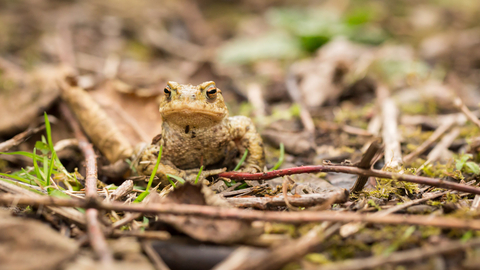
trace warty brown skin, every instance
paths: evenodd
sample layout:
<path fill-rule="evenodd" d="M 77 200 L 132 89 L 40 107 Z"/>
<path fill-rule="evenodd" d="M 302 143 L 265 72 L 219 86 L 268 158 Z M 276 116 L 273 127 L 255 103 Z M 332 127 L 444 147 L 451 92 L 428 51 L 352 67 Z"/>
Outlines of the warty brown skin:
<path fill-rule="evenodd" d="M 204 170 L 201 176 L 206 177 L 225 171 L 225 167 L 232 166 L 234 160 L 237 156 L 242 155 L 248 148 L 248 155 L 241 170 L 245 172 L 260 172 L 265 164 L 265 158 L 262 140 L 250 118 L 243 116 L 228 117 L 228 110 L 224 102 L 221 90 L 217 88 L 214 82 L 210 81 L 196 86 L 179 84 L 175 82 L 169 82 L 165 90 L 165 95 L 160 104 L 160 111 L 163 120 L 162 127 L 162 134 L 156 137 L 151 144 L 144 149 L 135 162 L 135 166 L 139 174 L 150 175 L 154 168 L 160 147 L 163 146 L 161 161 L 157 174 L 163 184 L 168 184 L 165 174 L 173 174 L 190 181 L 195 179 L 199 169 L 202 165 L 207 168 L 221 168 L 223 169 Z"/>

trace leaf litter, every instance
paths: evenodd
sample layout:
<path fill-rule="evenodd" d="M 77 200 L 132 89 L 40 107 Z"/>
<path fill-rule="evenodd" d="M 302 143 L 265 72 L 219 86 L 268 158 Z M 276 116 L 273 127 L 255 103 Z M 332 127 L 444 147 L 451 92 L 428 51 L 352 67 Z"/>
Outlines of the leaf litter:
<path fill-rule="evenodd" d="M 479 179 L 478 125 L 467 114 L 478 116 L 478 39 L 478 18 L 473 14 L 479 4 L 464 0 L 454 5 L 435 0 L 423 3 L 358 1 L 292 4 L 287 1 L 244 1 L 218 4 L 211 1 L 166 1 L 165 5 L 145 0 L 136 4 L 108 1 L 102 4 L 69 2 L 2 3 L 0 24 L 14 27 L 0 28 L 0 79 L 1 141 L 6 141 L 21 131 L 47 123 L 46 133 L 37 132 L 0 156 L 1 195 L 18 194 L 32 199 L 32 205 L 1 202 L 16 218 L 4 213 L 2 221 L 29 227 L 7 234 L 11 237 L 0 241 L 15 256 L 8 256 L 9 263 L 25 263 L 22 269 L 35 269 L 36 265 L 66 268 L 99 265 L 97 256 L 87 244 L 96 245 L 88 239 L 84 207 L 34 206 L 34 201 L 44 196 L 85 200 L 85 170 L 83 157 L 73 143 L 72 151 L 54 151 L 60 140 L 75 137 L 65 126 L 71 121 L 60 114 L 58 97 L 66 93 L 60 81 L 67 75 L 74 75 L 79 90 L 89 99 L 78 98 L 81 105 L 98 108 L 94 115 L 81 114 L 85 109 L 72 107 L 97 151 L 99 166 L 97 200 L 144 205 L 186 205 L 218 207 L 219 214 L 238 207 L 253 210 L 310 213 L 329 211 L 382 216 L 405 215 L 414 221 L 445 217 L 456 222 L 477 220 L 480 197 L 474 194 L 383 178 L 368 177 L 361 192 L 345 193 L 357 179 L 350 174 L 324 173 L 295 175 L 290 182 L 281 177 L 271 180 L 258 180 L 258 186 L 249 186 L 236 179 L 209 178 L 197 186 L 170 175 L 170 185 L 159 189 L 157 178 L 137 177 L 134 171 L 105 171 L 118 160 L 131 156 L 133 144 L 149 142 L 160 132 L 161 121 L 157 108 L 163 85 L 170 80 L 193 84 L 214 79 L 224 92 L 232 115 L 243 114 L 252 118 L 266 143 L 267 170 L 295 168 L 306 165 L 356 166 L 372 141 L 387 136 L 380 131 L 395 122 L 395 142 L 404 162 L 393 168 L 386 167 L 392 154 L 386 145 L 384 156 L 372 164 L 374 169 L 414 176 L 425 176 L 476 187 Z M 286 224 L 267 220 L 222 219 L 190 214 L 135 214 L 122 211 L 99 211 L 99 227 L 118 266 L 135 265 L 146 268 L 177 269 L 187 260 L 219 269 L 361 269 L 399 267 L 415 269 L 473 267 L 477 263 L 478 230 L 452 227 L 364 222 L 343 222 L 344 229 L 336 222 Z M 380 100 L 388 99 L 398 110 L 398 117 L 388 118 Z M 102 115 L 105 130 L 95 133 L 86 119 L 96 119 Z M 181 255 L 176 263 L 165 251 L 149 252 L 160 246 Z M 53 227 L 44 240 L 36 231 L 45 229 L 45 223 Z M 199 255 L 186 250 L 201 250 L 202 244 L 212 248 Z M 452 102 L 459 97 L 468 111 Z M 440 129 L 446 119 L 453 119 L 452 124 Z M 418 152 L 414 151 L 431 138 L 431 142 Z M 62 64 L 68 63 L 76 69 L 74 73 Z M 71 18 L 55 20 L 57 13 Z M 127 169 L 132 160 L 127 159 L 122 166 Z M 41 115 L 45 110 L 50 115 L 45 121 Z M 225 251 L 221 257 L 213 255 L 220 250 Z M 203 41 L 204 33 L 211 34 Z"/>

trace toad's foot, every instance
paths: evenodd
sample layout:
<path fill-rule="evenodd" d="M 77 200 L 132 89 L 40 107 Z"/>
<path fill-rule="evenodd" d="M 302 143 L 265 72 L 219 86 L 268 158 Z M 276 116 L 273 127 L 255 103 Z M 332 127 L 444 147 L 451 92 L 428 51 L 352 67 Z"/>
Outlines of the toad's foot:
<path fill-rule="evenodd" d="M 206 178 L 212 176 L 217 175 L 221 173 L 226 171 L 226 167 L 221 169 L 205 170 L 201 172 L 199 179 L 200 182 Z M 198 175 L 199 169 L 189 169 L 191 170 L 186 170 L 184 171 L 185 175 L 183 178 L 187 181 L 191 182 L 195 182 L 196 179 Z"/>

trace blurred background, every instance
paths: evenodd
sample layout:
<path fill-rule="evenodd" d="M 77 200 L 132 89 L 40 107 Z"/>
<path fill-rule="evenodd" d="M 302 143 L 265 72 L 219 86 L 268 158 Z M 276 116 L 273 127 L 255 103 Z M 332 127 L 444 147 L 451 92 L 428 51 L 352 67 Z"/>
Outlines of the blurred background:
<path fill-rule="evenodd" d="M 362 147 L 373 134 L 368 128 L 378 113 L 378 85 L 383 85 L 396 101 L 403 115 L 428 115 L 453 112 L 452 93 L 461 97 L 468 106 L 476 106 L 480 101 L 478 92 L 480 60 L 480 1 L 410 0 L 386 1 L 372 0 L 290 1 L 284 0 L 194 1 L 155 0 L 55 1 L 38 0 L 24 1 L 2 0 L 0 7 L 0 135 L 5 139 L 37 123 L 43 110 L 58 116 L 55 106 L 60 93 L 55 81 L 69 72 L 78 75 L 78 84 L 89 91 L 128 136 L 132 143 L 147 141 L 160 132 L 161 119 L 158 113 L 158 102 L 167 81 L 196 84 L 213 79 L 222 90 L 232 115 L 243 114 L 253 118 L 265 139 L 274 147 L 284 141 L 288 153 L 305 158 L 297 163 L 315 163 L 327 158 L 341 160 Z M 72 136 L 59 121 L 54 128 L 54 141 Z M 424 130 L 435 129 L 422 122 Z M 342 132 L 346 127 L 354 128 L 351 132 Z M 420 143 L 414 136 L 409 143 Z M 407 142 L 401 146 L 409 150 Z M 410 135 L 418 130 L 412 127 Z"/>

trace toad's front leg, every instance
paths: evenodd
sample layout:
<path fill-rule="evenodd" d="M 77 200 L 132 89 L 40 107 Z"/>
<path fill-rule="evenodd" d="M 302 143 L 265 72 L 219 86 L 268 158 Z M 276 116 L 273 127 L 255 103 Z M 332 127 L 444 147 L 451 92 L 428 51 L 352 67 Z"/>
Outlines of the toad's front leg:
<path fill-rule="evenodd" d="M 160 147 L 157 145 L 148 145 L 138 152 L 138 157 L 134 163 L 135 168 L 140 175 L 144 175 L 148 176 L 152 174 L 159 154 Z M 180 177 L 187 181 L 192 182 L 196 180 L 199 170 L 182 170 L 178 168 L 170 162 L 161 160 L 161 162 L 157 170 L 156 175 L 159 179 L 162 186 L 168 185 L 169 183 L 167 176 L 167 174 L 175 175 Z M 225 169 L 217 169 L 215 170 L 207 170 L 203 171 L 200 175 L 200 179 L 204 179 L 210 176 L 217 175 L 220 173 L 225 171 Z"/>
<path fill-rule="evenodd" d="M 233 140 L 236 144 L 237 148 L 241 154 L 248 150 L 248 154 L 246 159 L 243 165 L 242 171 L 253 173 L 262 171 L 265 165 L 265 155 L 262 138 L 257 132 L 255 127 L 251 119 L 247 117 L 243 116 L 235 116 L 228 119 L 229 129 Z"/>

